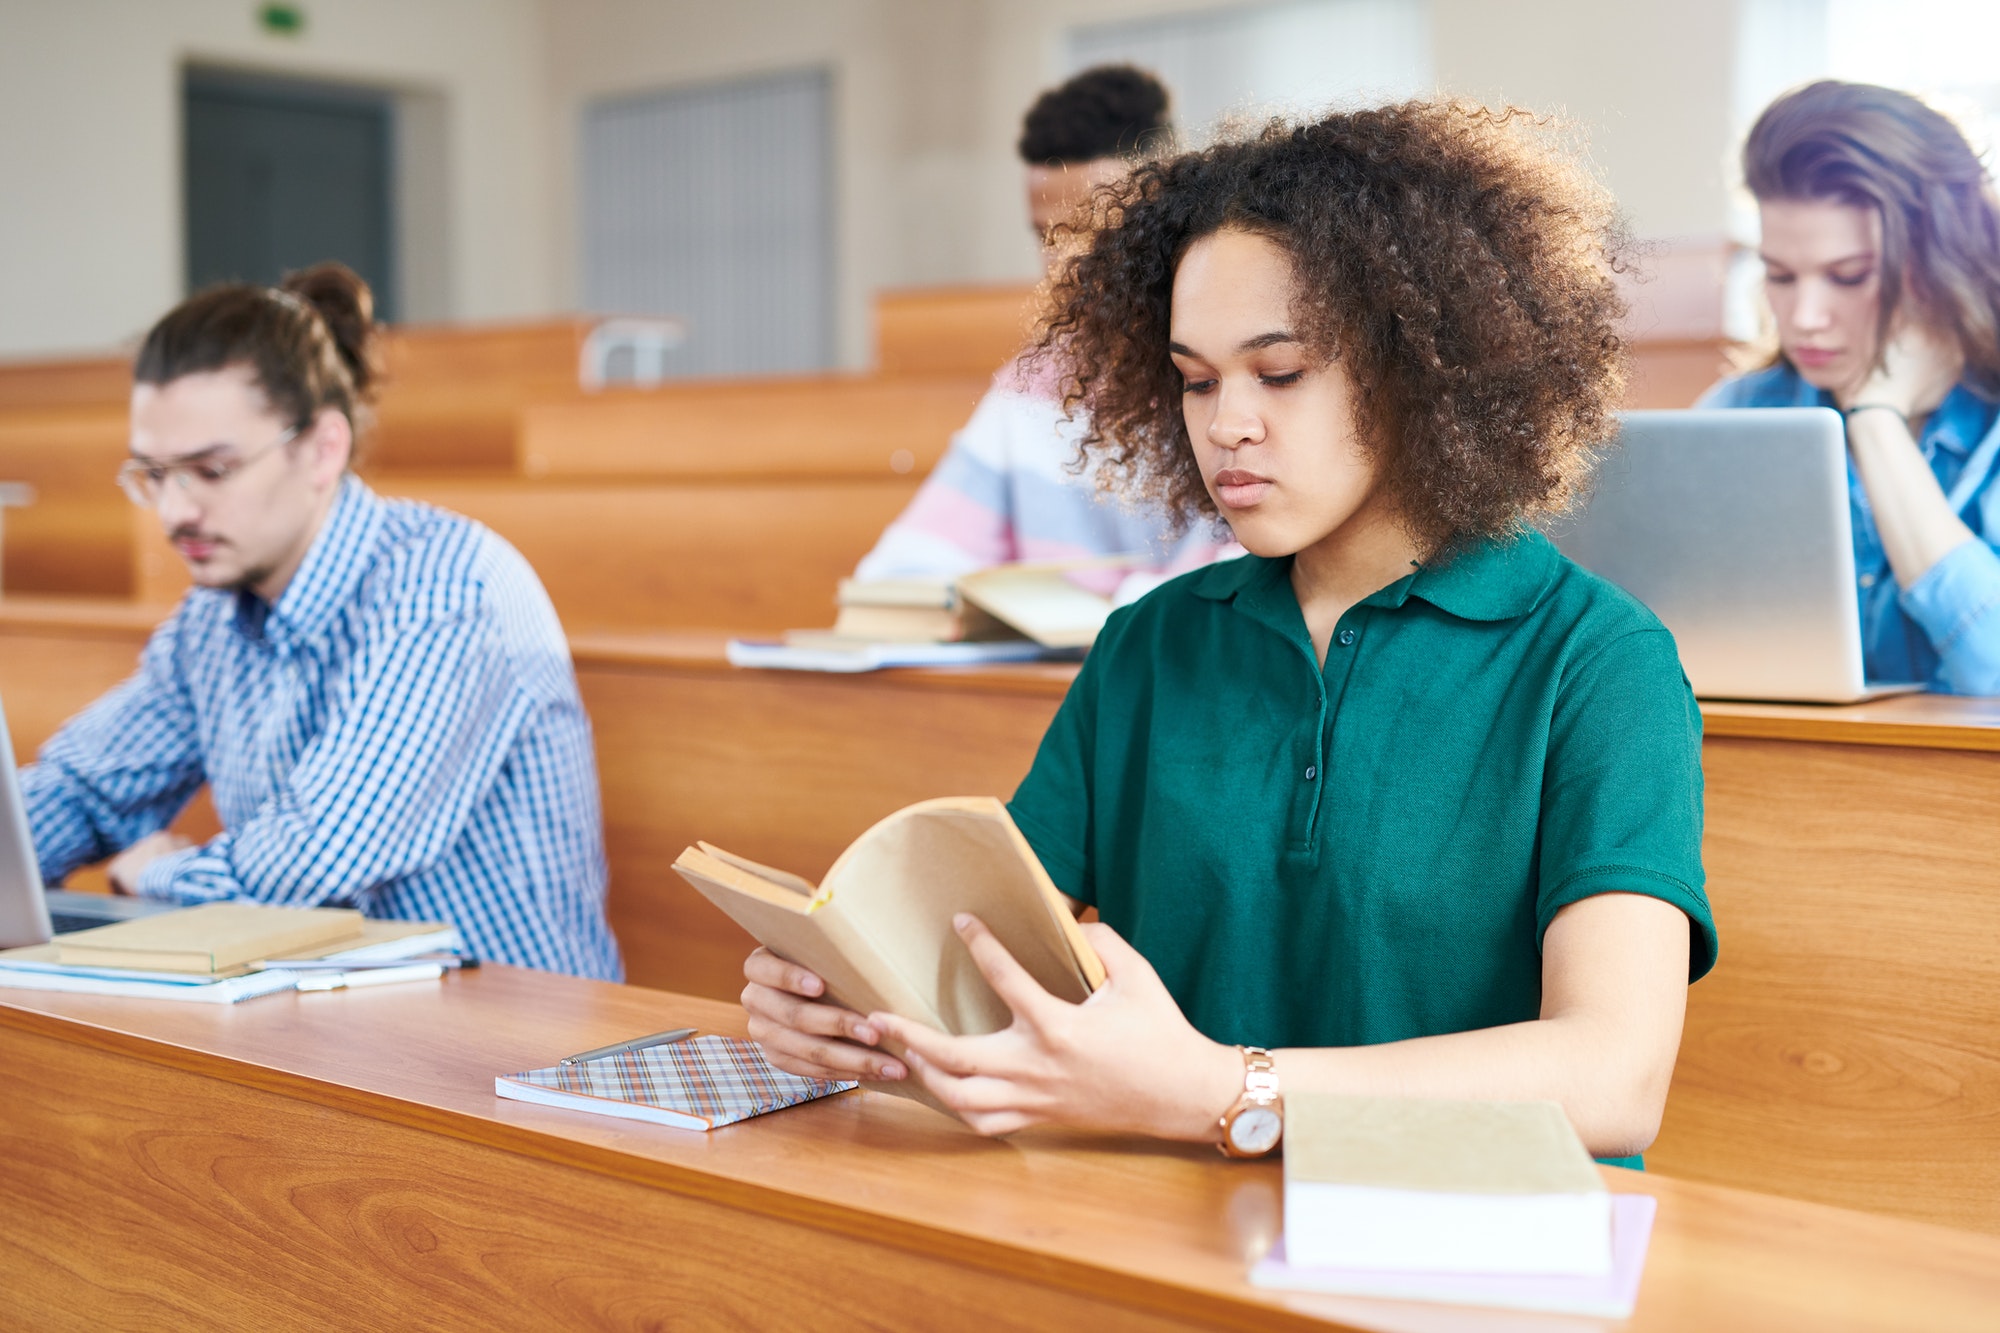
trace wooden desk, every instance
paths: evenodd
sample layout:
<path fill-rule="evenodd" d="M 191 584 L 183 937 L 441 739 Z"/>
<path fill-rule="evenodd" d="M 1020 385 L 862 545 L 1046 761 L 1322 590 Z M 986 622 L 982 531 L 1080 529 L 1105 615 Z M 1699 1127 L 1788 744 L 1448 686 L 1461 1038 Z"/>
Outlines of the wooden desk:
<path fill-rule="evenodd" d="M 1720 967 L 1691 990 L 1687 1028 L 1662 1134 L 1647 1160 L 1661 1172 L 2000 1233 L 2000 819 L 2000 702 L 1917 696 L 1846 708 L 1706 704 L 1707 874 L 1723 942 Z M 841 677 L 731 670 L 721 658 L 721 635 L 575 634 L 571 644 L 596 735 L 612 878 L 611 916 L 635 981 L 727 998 L 737 994 L 748 938 L 664 867 L 696 838 L 816 878 L 868 823 L 909 802 L 936 794 L 1011 794 L 1074 670 L 1050 666 Z M 149 617 L 128 608 L 0 602 L 0 688 L 21 754 L 129 669 Z"/>
<path fill-rule="evenodd" d="M 1691 990 L 1685 1035 L 1662 1133 L 1647 1159 L 1663 1171 L 2000 1233 L 2000 701 L 1909 696 L 1842 708 L 1712 703 L 1704 705 L 1705 863 L 1722 945 L 1717 969 Z"/>
<path fill-rule="evenodd" d="M 720 1003 L 492 966 L 433 986 L 271 997 L 226 1009 L 0 992 L 0 1066 L 10 1074 L 7 1165 L 0 1172 L 0 1254 L 11 1318 L 41 1329 L 194 1326 L 234 1329 L 578 1327 L 1284 1329 L 1521 1329 L 1519 1319 L 1476 1312 L 1272 1294 L 1248 1286 L 1244 1273 L 1279 1222 L 1279 1167 L 1223 1162 L 1210 1149 L 1040 1131 L 992 1142 L 898 1098 L 852 1093 L 704 1135 L 503 1101 L 492 1095 L 492 1077 L 620 1037 L 682 1023 L 740 1033 L 739 1014 Z M 2000 1239 L 1633 1173 L 1607 1171 L 1613 1188 L 1655 1193 L 1661 1208 L 1634 1329 L 1989 1329 L 2000 1306 Z"/>
<path fill-rule="evenodd" d="M 2000 701 L 1911 696 L 1846 709 L 1705 704 L 1706 870 L 1722 943 L 1720 966 L 1691 990 L 1686 1031 L 1663 1129 L 1648 1162 L 1674 1174 L 2000 1233 L 2000 720 Z M 942 794 L 1012 794 L 1074 670 L 1065 666 L 890 673 L 854 678 L 731 671 L 701 637 L 575 635 L 572 648 L 596 732 L 613 877 L 612 919 L 636 980 L 726 997 L 736 995 L 749 938 L 674 877 L 652 872 L 696 838 L 816 878 L 866 825 L 917 798 Z"/>

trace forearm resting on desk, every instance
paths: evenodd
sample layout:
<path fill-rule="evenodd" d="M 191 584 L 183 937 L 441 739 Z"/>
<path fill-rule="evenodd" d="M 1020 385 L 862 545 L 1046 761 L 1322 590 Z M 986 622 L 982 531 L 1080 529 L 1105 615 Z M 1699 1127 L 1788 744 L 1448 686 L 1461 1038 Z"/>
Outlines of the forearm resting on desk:
<path fill-rule="evenodd" d="M 1593 1156 L 1625 1156 L 1643 1151 L 1657 1134 L 1678 1048 L 1685 1008 L 1688 960 L 1687 917 L 1666 902 L 1632 894 L 1608 894 L 1580 901 L 1559 913 L 1544 937 L 1544 1001 L 1539 1019 L 1495 1028 L 1362 1047 L 1279 1051 L 1275 1057 L 1285 1091 L 1311 1090 L 1345 1094 L 1559 1102 Z"/>
<path fill-rule="evenodd" d="M 1241 1090 L 1243 1063 L 1236 1050 L 1194 1032 L 1150 966 L 1107 926 L 1085 927 L 1105 964 L 1108 983 L 1082 1005 L 1067 1004 L 1041 990 L 977 921 L 960 927 L 977 965 L 1016 1016 L 1009 1029 L 984 1036 L 955 1037 L 889 1014 L 856 1015 L 806 998 L 821 993 L 816 979 L 760 950 L 746 969 L 752 1034 L 784 1069 L 820 1077 L 889 1078 L 917 1076 L 929 1092 L 982 1134 L 1004 1134 L 1044 1122 L 1194 1141 L 1215 1141 L 1221 1116 Z M 1544 938 L 1544 1006 L 1538 1020 L 1497 1028 L 1365 1047 L 1281 1050 L 1276 1059 L 1282 1089 L 1350 1094 L 1558 1101 L 1594 1155 L 1621 1156 L 1644 1149 L 1657 1130 L 1680 1036 L 1688 969 L 1688 919 L 1665 901 L 1629 894 L 1606 894 L 1573 904 L 1558 914 Z M 901 1062 L 874 1048 L 884 1040 L 906 1052 Z"/>

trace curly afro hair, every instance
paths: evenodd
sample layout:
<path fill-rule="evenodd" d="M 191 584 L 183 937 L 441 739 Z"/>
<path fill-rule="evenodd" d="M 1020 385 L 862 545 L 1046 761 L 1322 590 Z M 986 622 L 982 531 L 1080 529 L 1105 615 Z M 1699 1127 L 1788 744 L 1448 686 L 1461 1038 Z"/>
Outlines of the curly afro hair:
<path fill-rule="evenodd" d="M 1030 166 L 1075 164 L 1115 156 L 1131 157 L 1150 151 L 1172 135 L 1168 92 L 1156 77 L 1131 65 L 1102 65 L 1087 69 L 1057 87 L 1043 92 L 1025 115 L 1017 149 L 1022 160 Z"/>
<path fill-rule="evenodd" d="M 1192 242 L 1228 227 L 1268 236 L 1290 254 L 1295 274 L 1294 331 L 1317 357 L 1340 360 L 1356 384 L 1356 426 L 1406 527 L 1434 553 L 1475 537 L 1507 535 L 1567 508 L 1585 487 L 1599 447 L 1614 431 L 1613 407 L 1624 386 L 1626 349 L 1616 327 L 1625 310 L 1612 276 L 1622 265 L 1623 234 L 1608 196 L 1555 144 L 1550 122 L 1525 113 L 1453 103 L 1408 102 L 1292 125 L 1275 120 L 1254 135 L 1148 165 L 1098 193 L 1089 227 L 1071 233 L 1076 249 L 1054 275 L 1033 359 L 1055 366 L 1066 411 L 1088 413 L 1083 458 L 1097 465 L 1099 484 L 1191 519 L 1217 514 L 1201 478 L 1180 410 L 1183 384 L 1168 355 L 1171 292 L 1178 264 Z"/>

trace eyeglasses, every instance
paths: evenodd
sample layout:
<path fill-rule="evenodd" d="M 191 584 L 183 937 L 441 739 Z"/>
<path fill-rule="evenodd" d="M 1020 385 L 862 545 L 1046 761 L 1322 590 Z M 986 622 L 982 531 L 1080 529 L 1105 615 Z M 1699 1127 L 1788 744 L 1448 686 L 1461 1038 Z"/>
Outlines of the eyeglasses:
<path fill-rule="evenodd" d="M 156 508 L 171 480 L 185 496 L 210 497 L 246 467 L 298 436 L 300 428 L 295 426 L 270 443 L 258 449 L 232 457 L 210 458 L 205 456 L 182 462 L 161 462 L 134 458 L 126 460 L 117 473 L 117 483 L 134 505 L 146 508 Z"/>

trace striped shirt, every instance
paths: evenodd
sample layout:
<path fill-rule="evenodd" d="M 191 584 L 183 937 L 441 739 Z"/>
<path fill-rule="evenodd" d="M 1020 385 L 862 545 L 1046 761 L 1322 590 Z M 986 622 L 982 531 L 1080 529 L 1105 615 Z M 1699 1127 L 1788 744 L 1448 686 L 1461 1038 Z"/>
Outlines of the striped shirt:
<path fill-rule="evenodd" d="M 350 904 L 375 917 L 451 922 L 478 957 L 613 980 L 623 969 L 603 911 L 607 877 L 592 740 L 560 624 L 533 570 L 511 547 L 477 523 L 412 502 L 384 500 L 350 476 L 296 575 L 274 605 L 250 593 L 195 588 L 149 639 L 137 673 L 62 727 L 21 775 L 27 811 L 44 878 L 51 882 L 163 829 L 206 781 L 225 831 L 205 844 L 155 859 L 136 884 L 140 894 L 187 904 L 237 897 L 287 905 Z"/>
<path fill-rule="evenodd" d="M 892 524 L 856 569 L 856 578 L 952 577 L 1004 562 L 1057 560 L 1142 553 L 1146 565 L 1117 586 L 1115 600 L 1124 603 L 1171 577 L 1241 550 L 1200 521 L 1183 534 L 1161 513 L 1127 506 L 1069 468 L 1084 430 L 1083 422 L 1065 420 L 1061 406 L 1045 391 L 1011 368 L 1003 370 L 904 512 Z"/>

